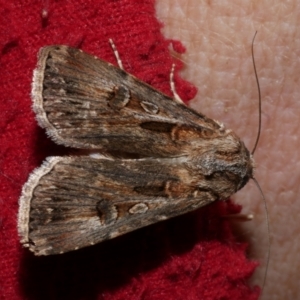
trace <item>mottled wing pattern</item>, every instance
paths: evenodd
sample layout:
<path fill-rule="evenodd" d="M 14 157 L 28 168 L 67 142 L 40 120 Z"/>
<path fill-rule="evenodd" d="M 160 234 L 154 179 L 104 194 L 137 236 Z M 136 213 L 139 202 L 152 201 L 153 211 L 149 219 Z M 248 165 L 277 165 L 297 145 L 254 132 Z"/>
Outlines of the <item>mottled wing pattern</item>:
<path fill-rule="evenodd" d="M 192 174 L 181 164 L 164 159 L 158 164 L 156 159 L 134 160 L 113 160 L 105 158 L 84 157 L 51 157 L 38 169 L 31 176 L 24 189 L 21 209 L 25 212 L 30 220 L 23 220 L 24 227 L 19 228 L 24 244 L 37 255 L 45 255 L 61 253 L 92 245 L 134 230 L 190 211 L 216 200 L 218 196 L 208 187 L 203 176 L 203 187 L 194 186 Z"/>
<path fill-rule="evenodd" d="M 34 101 L 33 107 L 40 125 L 46 129 L 48 134 L 57 142 L 64 145 L 78 148 L 101 149 L 108 151 L 118 151 L 122 148 L 124 152 L 137 154 L 141 156 L 161 157 L 176 156 L 185 152 L 190 143 L 185 137 L 190 134 L 194 135 L 195 140 L 204 137 L 214 137 L 215 130 L 221 128 L 217 123 L 194 111 L 166 96 L 122 70 L 108 63 L 79 50 L 65 46 L 48 46 L 40 50 L 39 57 L 39 64 L 34 75 L 32 96 Z"/>
<path fill-rule="evenodd" d="M 164 95 L 120 69 L 81 51 L 64 46 L 49 46 L 40 50 L 38 66 L 35 71 L 32 91 L 33 105 L 39 123 L 57 143 L 77 148 L 92 150 L 93 156 L 71 157 L 51 157 L 39 168 L 33 172 L 24 186 L 20 200 L 18 226 L 21 242 L 37 255 L 45 255 L 62 253 L 91 245 L 131 231 L 193 210 L 219 199 L 225 199 L 242 187 L 253 175 L 253 163 L 252 156 L 241 141 L 231 130 L 227 130 L 216 122 L 194 111 Z M 107 156 L 94 155 L 98 151 Z"/>

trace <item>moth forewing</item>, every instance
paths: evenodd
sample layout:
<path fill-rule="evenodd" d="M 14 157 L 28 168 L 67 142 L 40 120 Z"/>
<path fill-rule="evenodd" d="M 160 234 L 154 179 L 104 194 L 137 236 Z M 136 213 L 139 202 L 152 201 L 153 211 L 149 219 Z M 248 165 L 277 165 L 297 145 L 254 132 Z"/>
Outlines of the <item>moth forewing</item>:
<path fill-rule="evenodd" d="M 234 133 L 218 123 L 169 98 L 131 75 L 116 67 L 79 50 L 63 46 L 50 46 L 41 49 L 37 68 L 34 74 L 32 94 L 33 100 L 33 107 L 40 125 L 45 128 L 50 137 L 58 143 L 73 147 L 101 151 L 106 156 L 49 157 L 42 166 L 33 172 L 24 186 L 20 200 L 19 219 L 18 223 L 21 242 L 37 255 L 46 255 L 67 252 L 107 240 L 145 226 L 191 211 L 214 201 L 227 198 L 243 186 L 253 175 L 253 158 L 242 142 Z"/>
<path fill-rule="evenodd" d="M 110 159 L 103 157 L 94 158 L 89 156 L 79 157 L 50 157 L 42 166 L 34 172 L 29 181 L 29 185 L 25 185 L 23 195 L 21 199 L 22 203 L 30 203 L 30 208 L 23 209 L 29 216 L 30 221 L 28 226 L 19 228 L 23 242 L 37 255 L 58 254 L 95 244 L 131 231 L 196 209 L 221 198 L 225 198 L 235 192 L 236 187 L 230 178 L 217 173 L 210 175 L 208 179 L 195 168 L 188 165 L 194 164 L 188 157 L 168 159 L 147 158 L 143 159 Z M 20 211 L 20 223 L 23 215 Z"/>
<path fill-rule="evenodd" d="M 183 146 L 189 147 L 190 142 L 177 136 L 193 131 L 199 137 L 213 135 L 221 128 L 218 123 L 176 102 L 122 70 L 102 60 L 76 49 L 65 46 L 51 46 L 40 49 L 38 66 L 34 74 L 32 98 L 33 96 L 33 107 L 40 125 L 45 128 L 50 137 L 57 143 L 72 147 L 88 149 L 100 149 L 104 151 L 113 151 L 122 149 L 126 152 L 144 156 L 168 157 L 181 155 Z"/>

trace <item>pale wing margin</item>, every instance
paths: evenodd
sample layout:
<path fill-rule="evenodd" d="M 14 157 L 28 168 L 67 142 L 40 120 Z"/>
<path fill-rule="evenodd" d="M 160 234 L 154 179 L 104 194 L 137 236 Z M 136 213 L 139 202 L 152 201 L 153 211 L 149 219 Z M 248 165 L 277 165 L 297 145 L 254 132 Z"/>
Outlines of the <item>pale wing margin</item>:
<path fill-rule="evenodd" d="M 57 164 L 61 160 L 67 161 L 67 158 L 61 157 L 48 157 L 46 161 L 39 167 L 34 170 L 30 175 L 27 181 L 23 186 L 20 199 L 19 200 L 18 224 L 18 231 L 21 238 L 21 242 L 25 247 L 29 247 L 29 237 L 28 239 L 29 233 L 30 212 L 31 206 L 31 200 L 33 196 L 34 191 L 38 184 L 41 178 L 52 170 L 53 166 Z"/>

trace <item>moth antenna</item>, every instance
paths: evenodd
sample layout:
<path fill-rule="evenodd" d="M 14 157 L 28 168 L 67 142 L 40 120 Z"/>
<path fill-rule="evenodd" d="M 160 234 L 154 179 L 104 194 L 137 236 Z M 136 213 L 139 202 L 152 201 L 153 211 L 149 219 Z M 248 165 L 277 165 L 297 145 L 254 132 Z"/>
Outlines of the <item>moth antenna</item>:
<path fill-rule="evenodd" d="M 270 227 L 269 220 L 269 215 L 266 200 L 262 190 L 259 184 L 256 179 L 253 176 L 252 178 L 260 193 L 264 203 L 265 213 L 265 217 L 266 225 L 268 236 L 268 248 L 267 253 L 266 268 L 263 280 L 262 288 L 262 292 L 265 286 L 270 259 L 271 249 Z M 259 120 L 258 131 L 255 143 L 253 149 L 251 153 L 252 155 L 254 154 L 258 144 L 260 138 L 261 130 L 261 111 L 262 113 L 261 104 L 261 93 L 259 81 L 257 73 L 254 55 L 254 41 L 257 34 L 257 30 L 253 37 L 251 50 L 252 54 L 252 59 L 255 76 L 256 81 L 258 90 L 259 102 Z"/>
<path fill-rule="evenodd" d="M 268 246 L 266 264 L 266 268 L 263 281 L 262 288 L 262 292 L 263 290 L 266 282 L 267 274 L 269 266 L 271 251 L 271 243 L 270 232 L 269 215 L 266 200 L 262 190 L 259 184 L 255 178 L 253 176 L 252 179 L 260 192 L 261 195 L 264 203 L 265 213 L 266 226 L 268 235 Z"/>
<path fill-rule="evenodd" d="M 176 102 L 182 104 L 184 104 L 183 100 L 180 97 L 177 93 L 176 90 L 174 80 L 174 74 L 175 64 L 173 63 L 171 68 L 170 77 L 170 88 L 173 94 L 173 97 Z"/>
<path fill-rule="evenodd" d="M 109 39 L 109 42 L 112 48 L 116 59 L 119 67 L 120 69 L 124 70 L 121 59 L 120 58 L 119 54 L 115 45 L 112 39 Z"/>
<path fill-rule="evenodd" d="M 253 155 L 255 151 L 259 141 L 261 130 L 261 94 L 259 81 L 257 73 L 255 61 L 254 56 L 254 42 L 257 32 L 258 31 L 256 31 L 252 41 L 252 48 L 251 46 L 252 54 L 252 59 L 255 75 L 258 90 L 259 102 L 259 120 L 258 131 L 254 147 L 251 153 Z"/>

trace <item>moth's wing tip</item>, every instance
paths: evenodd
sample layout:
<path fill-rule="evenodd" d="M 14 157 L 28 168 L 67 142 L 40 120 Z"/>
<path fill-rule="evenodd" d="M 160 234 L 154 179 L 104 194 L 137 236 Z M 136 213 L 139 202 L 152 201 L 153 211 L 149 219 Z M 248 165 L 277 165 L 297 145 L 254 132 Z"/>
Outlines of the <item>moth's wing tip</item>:
<path fill-rule="evenodd" d="M 55 166 L 57 164 L 61 162 L 68 164 L 72 159 L 72 157 L 63 157 L 54 156 L 50 157 L 47 157 L 41 166 L 35 169 L 30 175 L 27 181 L 24 185 L 22 191 L 19 201 L 18 224 L 18 231 L 20 239 L 21 244 L 26 248 L 33 252 L 35 256 L 44 256 L 57 254 L 61 254 L 66 252 L 63 248 L 59 248 L 55 249 L 52 244 L 47 241 L 47 237 L 40 236 L 35 234 L 33 236 L 30 231 L 30 218 L 31 204 L 34 193 L 35 188 L 39 185 L 40 179 L 51 171 Z M 67 250 L 71 251 L 72 249 Z"/>
<path fill-rule="evenodd" d="M 27 181 L 24 185 L 22 189 L 21 195 L 19 199 L 18 224 L 18 233 L 20 237 L 20 242 L 26 247 L 32 248 L 29 242 L 29 232 L 30 214 L 31 202 L 33 195 L 34 190 L 38 184 L 41 177 L 48 173 L 52 169 L 55 164 L 61 160 L 67 158 L 59 157 L 48 157 L 43 163 L 40 167 L 36 168 L 30 175 Z M 32 251 L 34 250 L 29 249 Z"/>
<path fill-rule="evenodd" d="M 50 52 L 54 50 L 65 52 L 70 47 L 62 45 L 52 45 L 43 47 L 39 50 L 37 67 L 35 69 L 33 73 L 32 87 L 31 90 L 32 108 L 36 115 L 36 119 L 40 127 L 44 128 L 46 131 L 48 136 L 54 141 L 59 144 L 66 144 L 57 131 L 48 119 L 47 115 L 44 109 L 44 101 L 43 97 L 44 83 L 45 70 L 46 66 L 46 62 Z"/>
<path fill-rule="evenodd" d="M 48 54 L 52 47 L 48 46 L 49 47 L 44 47 L 40 49 L 38 56 L 38 61 L 37 66 L 34 71 L 33 74 L 32 86 L 31 90 L 32 108 L 36 115 L 36 118 L 39 125 L 47 130 L 49 129 L 53 129 L 51 124 L 48 119 L 43 106 L 43 92 L 44 86 L 43 86 L 45 70 Z"/>

